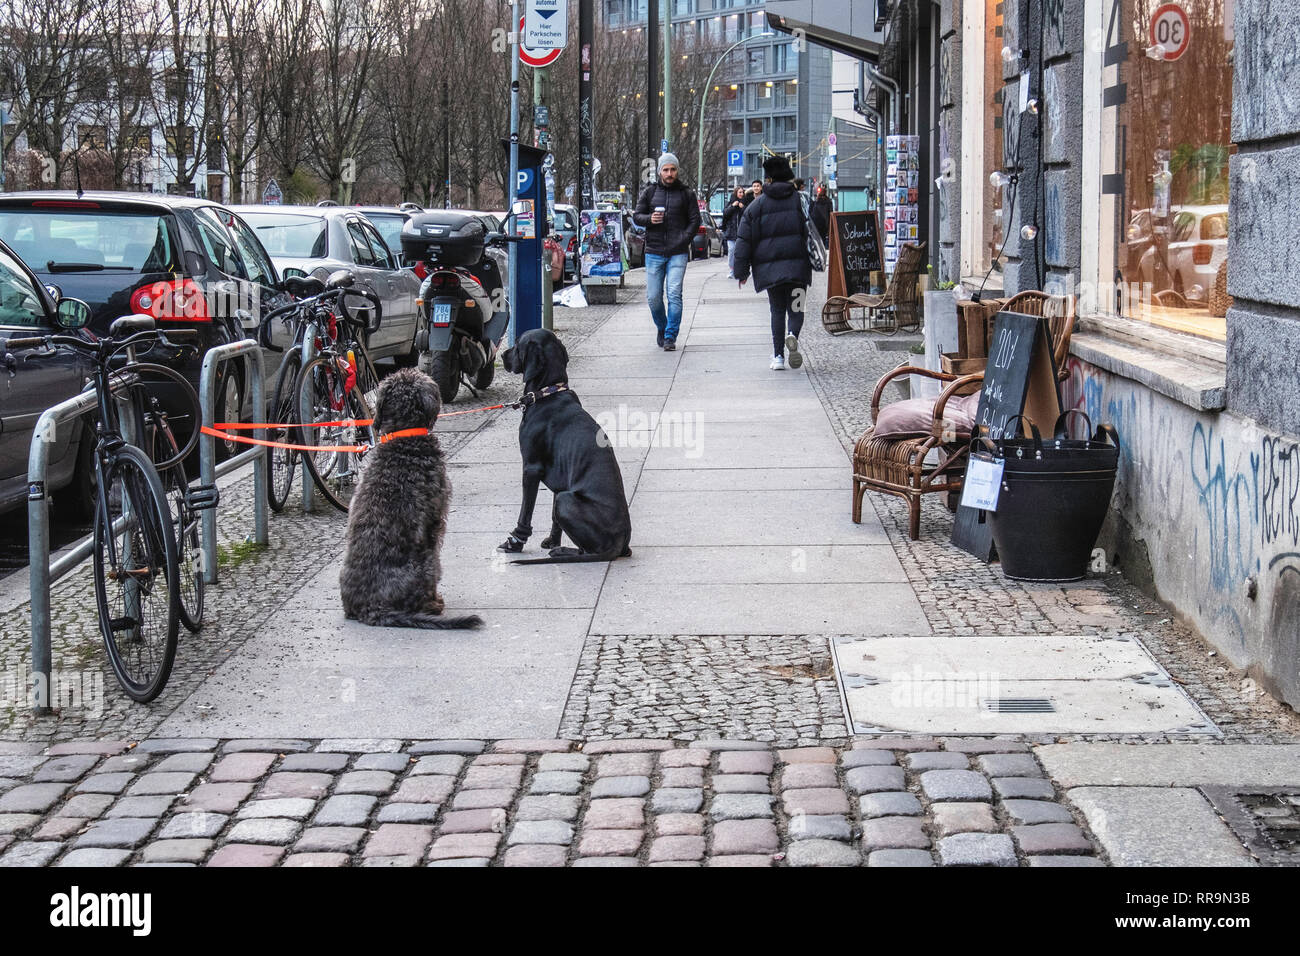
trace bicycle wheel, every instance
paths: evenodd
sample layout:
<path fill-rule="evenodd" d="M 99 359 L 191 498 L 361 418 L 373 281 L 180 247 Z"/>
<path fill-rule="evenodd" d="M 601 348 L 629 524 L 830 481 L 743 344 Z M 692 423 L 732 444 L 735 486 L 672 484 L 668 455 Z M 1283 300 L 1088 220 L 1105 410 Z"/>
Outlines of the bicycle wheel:
<path fill-rule="evenodd" d="M 278 373 L 268 422 L 286 427 L 298 421 L 295 403 L 301 359 L 301 351 L 296 349 L 288 354 Z M 268 473 L 267 492 L 268 502 L 273 510 L 278 513 L 284 508 L 290 492 L 299 453 L 288 449 L 268 448 Z M 289 443 L 295 440 L 295 433 L 287 427 L 268 428 L 268 440 Z"/>
<path fill-rule="evenodd" d="M 127 695 L 144 703 L 157 697 L 166 683 L 174 661 L 179 623 L 180 590 L 176 548 L 166 497 L 158 476 L 147 456 L 134 446 L 123 446 L 108 464 L 103 483 L 103 498 L 96 508 L 94 566 L 95 592 L 101 631 L 112 668 Z"/>
<path fill-rule="evenodd" d="M 203 573 L 203 560 L 200 539 L 200 518 L 198 512 L 191 510 L 186 503 L 188 481 L 183 465 L 178 464 L 161 472 L 160 476 L 168 502 L 172 528 L 176 542 L 180 599 L 179 611 L 181 622 L 191 633 L 201 629 L 204 610 L 206 584 Z M 176 452 L 177 444 L 169 426 L 156 430 L 154 460 L 165 460 Z"/>
<path fill-rule="evenodd" d="M 310 444 L 329 445 L 373 445 L 377 438 L 372 424 L 358 425 L 355 421 L 369 421 L 371 417 L 370 407 L 360 386 L 354 385 L 349 391 L 346 386 L 345 360 L 332 356 L 321 356 L 304 366 L 299 381 L 299 409 L 310 409 L 311 422 L 343 422 L 347 424 L 298 430 L 311 436 Z M 302 457 L 307 470 L 322 495 L 341 511 L 347 511 L 364 465 L 364 454 L 349 452 L 330 452 L 332 470 L 328 472 L 319 467 L 319 459 L 313 453 L 305 453 Z"/>

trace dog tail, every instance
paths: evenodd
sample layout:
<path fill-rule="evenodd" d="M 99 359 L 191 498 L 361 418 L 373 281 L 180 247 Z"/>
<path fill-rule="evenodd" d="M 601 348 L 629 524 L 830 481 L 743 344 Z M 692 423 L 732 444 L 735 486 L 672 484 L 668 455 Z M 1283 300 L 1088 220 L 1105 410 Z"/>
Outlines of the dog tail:
<path fill-rule="evenodd" d="M 375 626 L 429 629 L 466 629 L 482 627 L 484 623 L 481 617 L 473 614 L 455 617 L 446 617 L 420 612 L 410 612 L 395 610 L 375 610 L 358 616 L 358 620 L 368 625 Z"/>
<path fill-rule="evenodd" d="M 515 560 L 510 563 L 521 565 L 563 563 L 583 563 L 606 562 L 622 557 L 630 556 L 631 552 L 629 548 L 625 548 L 620 552 L 612 551 L 604 553 L 584 553 L 573 548 L 553 548 L 546 558 L 525 559 Z"/>

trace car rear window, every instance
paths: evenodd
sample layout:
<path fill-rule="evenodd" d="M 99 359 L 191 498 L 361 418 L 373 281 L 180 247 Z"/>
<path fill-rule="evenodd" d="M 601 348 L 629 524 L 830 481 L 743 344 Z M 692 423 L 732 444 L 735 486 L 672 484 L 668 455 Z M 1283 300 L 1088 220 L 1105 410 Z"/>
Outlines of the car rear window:
<path fill-rule="evenodd" d="M 256 232 L 257 236 L 271 257 L 307 258 L 326 258 L 328 251 L 325 218 L 307 215 L 241 212 L 241 216 Z"/>
<path fill-rule="evenodd" d="M 177 271 L 179 263 L 178 246 L 170 216 L 152 212 L 116 211 L 93 207 L 70 208 L 0 207 L 0 237 L 35 271 L 89 272 L 107 270 L 142 273 Z"/>

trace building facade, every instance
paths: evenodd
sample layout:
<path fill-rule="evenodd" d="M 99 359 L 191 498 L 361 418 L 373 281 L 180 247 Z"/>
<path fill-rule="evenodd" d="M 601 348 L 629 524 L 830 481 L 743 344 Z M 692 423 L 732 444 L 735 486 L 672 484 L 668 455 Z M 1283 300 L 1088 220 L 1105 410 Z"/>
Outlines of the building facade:
<path fill-rule="evenodd" d="M 742 42 L 716 76 L 717 95 L 726 109 L 730 147 L 744 150 L 745 171 L 742 183 L 762 176 L 762 160 L 775 152 L 792 156 L 797 175 L 810 180 L 820 176 L 831 114 L 831 57 L 828 49 L 785 35 L 777 35 L 768 27 L 762 0 L 660 0 L 660 11 L 671 4 L 673 56 L 687 55 L 694 49 L 718 50 Z M 645 0 L 604 0 L 602 15 L 606 30 L 646 25 L 647 7 Z"/>
<path fill-rule="evenodd" d="M 1235 665 L 1289 705 L 1300 706 L 1300 292 L 1289 271 L 1300 257 L 1300 105 L 1293 88 L 1300 71 L 1300 0 L 1061 0 L 1051 3 L 1026 0 L 800 0 L 811 33 L 852 22 L 866 58 L 888 81 L 872 87 L 872 105 L 883 113 L 896 106 L 901 132 L 919 137 L 928 156 L 922 177 L 928 199 L 922 235 L 935 273 L 973 291 L 1006 295 L 1032 288 L 1076 296 L 1078 315 L 1062 403 L 1117 427 L 1122 445 L 1119 476 L 1101 545 L 1127 575 L 1153 591 Z M 869 24 L 884 31 L 878 54 L 868 49 Z M 768 12 L 797 6 L 782 0 Z"/>

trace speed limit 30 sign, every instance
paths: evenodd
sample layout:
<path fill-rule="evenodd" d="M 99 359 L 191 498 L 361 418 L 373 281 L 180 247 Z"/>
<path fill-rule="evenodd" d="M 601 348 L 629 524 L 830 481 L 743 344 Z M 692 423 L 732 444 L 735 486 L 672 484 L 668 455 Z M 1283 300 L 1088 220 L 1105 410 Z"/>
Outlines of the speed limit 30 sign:
<path fill-rule="evenodd" d="M 1150 41 L 1153 46 L 1158 44 L 1165 48 L 1163 59 L 1167 61 L 1174 61 L 1180 58 L 1187 50 L 1190 43 L 1190 21 L 1184 9 L 1178 3 L 1167 3 L 1158 7 L 1153 14 L 1150 25 Z"/>

